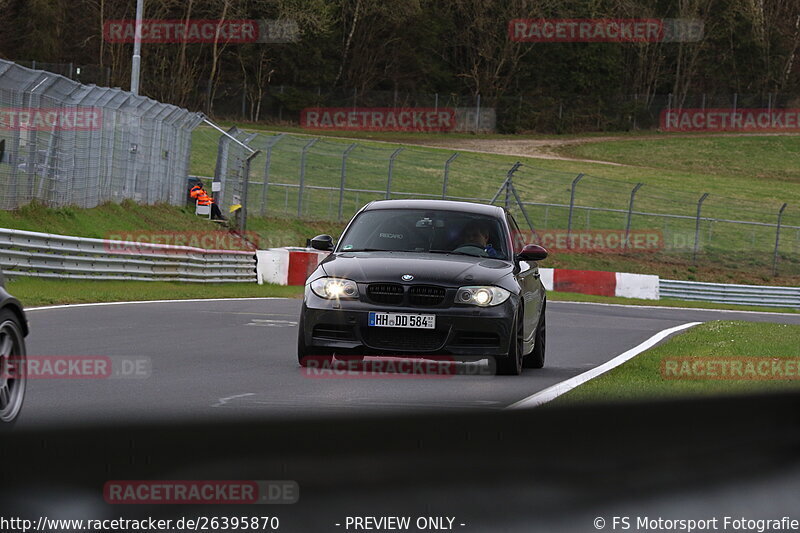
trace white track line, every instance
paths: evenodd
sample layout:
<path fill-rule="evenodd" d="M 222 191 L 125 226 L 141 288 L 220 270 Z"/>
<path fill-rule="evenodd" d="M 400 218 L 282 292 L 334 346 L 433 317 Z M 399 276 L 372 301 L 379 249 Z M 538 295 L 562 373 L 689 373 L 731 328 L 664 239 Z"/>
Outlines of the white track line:
<path fill-rule="evenodd" d="M 620 365 L 653 346 L 671 334 L 684 330 L 702 323 L 700 322 L 690 322 L 661 331 L 635 347 L 617 356 L 605 363 L 579 375 L 566 380 L 534 394 L 510 405 L 506 409 L 530 408 L 539 406 L 560 396 L 586 382 Z"/>
<path fill-rule="evenodd" d="M 267 300 L 271 300 L 292 299 L 284 297 L 245 297 L 241 298 L 222 298 L 200 299 L 186 299 L 164 300 L 131 301 L 115 302 L 103 302 L 75 304 L 68 304 L 48 306 L 25 308 L 25 312 L 41 310 L 60 309 L 83 307 L 116 305 L 147 304 L 170 303 L 197 302 L 230 301 Z"/>

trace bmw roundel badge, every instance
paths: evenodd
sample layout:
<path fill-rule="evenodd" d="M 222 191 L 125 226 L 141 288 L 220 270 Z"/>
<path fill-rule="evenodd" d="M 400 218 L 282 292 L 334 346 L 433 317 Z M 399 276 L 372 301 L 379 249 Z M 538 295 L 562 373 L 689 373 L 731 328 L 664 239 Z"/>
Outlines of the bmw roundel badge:
<path fill-rule="evenodd" d="M 404 281 L 410 281 L 414 279 L 414 276 L 410 274 L 404 274 L 401 279 Z"/>

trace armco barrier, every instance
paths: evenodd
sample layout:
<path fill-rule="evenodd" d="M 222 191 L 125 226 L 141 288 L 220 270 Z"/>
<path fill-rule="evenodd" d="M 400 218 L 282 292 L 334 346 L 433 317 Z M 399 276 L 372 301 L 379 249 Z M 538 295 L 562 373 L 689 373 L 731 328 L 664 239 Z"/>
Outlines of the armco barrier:
<path fill-rule="evenodd" d="M 547 290 L 647 299 L 659 299 L 659 276 L 622 273 L 541 268 L 539 270 L 543 284 Z M 310 274 L 328 253 L 304 248 L 276 248 L 257 252 L 258 260 L 258 283 L 273 283 L 283 285 L 303 285 Z"/>
<path fill-rule="evenodd" d="M 7 229 L 0 229 L 0 269 L 9 277 L 17 276 L 106 280 L 177 281 L 212 283 L 210 282 L 256 282 L 255 251 L 207 250 L 193 247 L 96 239 Z"/>
<path fill-rule="evenodd" d="M 788 287 L 722 284 L 701 282 L 666 280 L 661 279 L 659 285 L 661 297 L 695 301 L 707 301 L 707 302 L 776 307 L 787 307 L 800 308 L 800 287 Z"/>

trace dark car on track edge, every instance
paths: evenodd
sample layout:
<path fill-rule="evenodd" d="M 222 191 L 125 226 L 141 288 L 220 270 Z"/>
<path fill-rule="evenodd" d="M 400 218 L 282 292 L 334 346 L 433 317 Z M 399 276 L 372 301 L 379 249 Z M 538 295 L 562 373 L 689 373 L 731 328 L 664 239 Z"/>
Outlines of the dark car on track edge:
<path fill-rule="evenodd" d="M 518 375 L 523 367 L 542 368 L 545 358 L 546 325 L 545 316 L 546 297 L 536 262 L 547 257 L 547 250 L 534 244 L 523 246 L 518 225 L 510 213 L 498 206 L 443 200 L 385 200 L 368 203 L 353 217 L 336 246 L 329 235 L 319 235 L 310 241 L 315 249 L 332 251 L 307 279 L 299 324 L 298 362 L 307 367 L 311 361 L 360 358 L 366 355 L 435 358 L 444 356 L 459 360 L 491 359 L 496 365 L 496 374 Z"/>

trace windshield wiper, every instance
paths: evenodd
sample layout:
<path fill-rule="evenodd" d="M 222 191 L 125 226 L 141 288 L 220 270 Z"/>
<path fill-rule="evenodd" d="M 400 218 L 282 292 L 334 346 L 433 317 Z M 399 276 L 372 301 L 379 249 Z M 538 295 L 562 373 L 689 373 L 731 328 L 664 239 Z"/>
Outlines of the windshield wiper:
<path fill-rule="evenodd" d="M 472 257 L 485 257 L 478 255 L 452 250 L 454 251 L 442 250 L 436 250 L 432 249 L 427 252 L 428 253 L 446 254 L 451 255 L 460 255 Z"/>
<path fill-rule="evenodd" d="M 341 253 L 352 252 L 414 252 L 417 250 L 392 250 L 372 248 L 362 248 L 358 249 L 352 248 L 354 249 L 341 250 Z"/>

